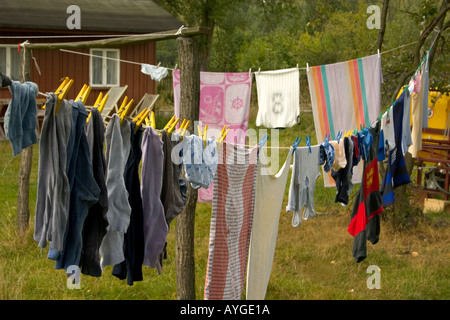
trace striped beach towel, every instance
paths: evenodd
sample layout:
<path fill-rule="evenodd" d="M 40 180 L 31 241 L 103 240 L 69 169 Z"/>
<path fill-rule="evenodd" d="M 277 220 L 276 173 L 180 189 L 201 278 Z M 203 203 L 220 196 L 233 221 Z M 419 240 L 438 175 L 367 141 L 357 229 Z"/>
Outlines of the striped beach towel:
<path fill-rule="evenodd" d="M 339 131 L 343 132 L 357 128 L 361 125 L 369 127 L 371 123 L 375 121 L 380 113 L 381 96 L 380 91 L 382 80 L 381 57 L 377 55 L 372 55 L 366 57 L 333 64 L 311 67 L 307 69 L 307 74 L 317 139 L 320 144 L 328 133 L 333 141 L 337 136 Z M 333 186 L 334 182 L 330 174 L 324 172 L 324 182 L 327 187 Z M 362 168 L 354 170 L 353 183 L 360 183 Z"/>
<path fill-rule="evenodd" d="M 210 229 L 209 252 L 204 294 L 205 300 L 240 300 L 242 295 L 245 279 L 254 208 L 256 178 L 257 174 L 258 147 L 256 146 L 250 150 L 237 147 L 224 142 L 219 150 L 219 163 L 217 173 L 214 179 L 214 194 L 212 206 L 212 213 Z"/>

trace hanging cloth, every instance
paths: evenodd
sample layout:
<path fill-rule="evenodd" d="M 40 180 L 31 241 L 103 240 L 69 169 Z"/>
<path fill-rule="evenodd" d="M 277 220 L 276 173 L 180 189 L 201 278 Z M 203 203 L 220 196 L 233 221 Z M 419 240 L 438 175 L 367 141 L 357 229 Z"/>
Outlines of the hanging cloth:
<path fill-rule="evenodd" d="M 19 81 L 12 81 L 11 85 L 9 86 L 12 96 L 4 117 L 4 127 L 6 136 L 11 143 L 13 152 L 13 156 L 20 154 L 22 150 L 38 142 L 36 131 L 37 125 L 37 108 L 36 97 L 38 94 L 38 87 L 35 83 L 31 82 L 20 83 Z"/>
<path fill-rule="evenodd" d="M 343 132 L 353 128 L 358 128 L 362 125 L 367 126 L 376 120 L 380 113 L 381 101 L 381 87 L 382 79 L 381 58 L 377 54 L 365 57 L 338 63 L 311 67 L 307 68 L 307 74 L 316 133 L 317 141 L 324 141 L 326 133 L 332 136 L 330 140 L 335 140 L 339 131 Z M 358 167 L 353 173 L 352 183 L 360 183 L 362 168 Z M 333 187 L 334 183 L 330 173 L 323 176 L 325 187 Z"/>
<path fill-rule="evenodd" d="M 413 80 L 413 91 L 411 94 L 411 105 L 412 127 L 411 137 L 412 139 L 412 144 L 409 148 L 409 152 L 410 152 L 413 158 L 417 158 L 418 151 L 422 150 L 422 129 L 428 126 L 428 85 L 425 83 L 428 78 L 424 75 L 428 75 L 428 58 L 427 56 L 425 63 L 421 66 L 420 70 L 416 75 Z"/>
<path fill-rule="evenodd" d="M 85 220 L 82 233 L 83 241 L 80 263 L 81 272 L 86 275 L 97 277 L 101 276 L 102 272 L 100 264 L 99 248 L 107 230 L 108 222 L 106 215 L 108 208 L 108 198 L 106 184 L 106 163 L 104 151 L 104 126 L 102 117 L 97 108 L 92 108 L 90 120 L 87 126 L 86 135 L 89 146 L 92 164 L 94 178 L 100 190 L 98 201 L 90 207 L 88 214 Z"/>
<path fill-rule="evenodd" d="M 164 209 L 161 199 L 161 195 L 163 176 L 164 159 L 163 144 L 156 130 L 151 127 L 147 127 L 144 132 L 142 144 L 142 158 L 141 181 L 141 193 L 143 209 L 144 250 L 144 259 L 143 264 L 152 268 L 156 268 L 159 274 L 161 271 L 161 264 L 160 257 L 165 245 L 168 232 L 168 227 L 165 216 Z"/>
<path fill-rule="evenodd" d="M 247 270 L 246 295 L 246 300 L 264 300 L 270 276 L 275 250 L 281 209 L 284 196 L 292 158 L 292 152 L 289 153 L 284 164 L 278 173 L 273 176 L 269 171 L 269 166 L 263 165 L 268 163 L 264 148 L 259 153 L 258 173 L 256 181 L 255 198 L 255 205 L 251 236 Z"/>
<path fill-rule="evenodd" d="M 82 250 L 83 236 L 82 238 L 83 226 L 91 206 L 98 201 L 100 190 L 94 178 L 92 165 L 89 147 L 86 135 L 86 121 L 88 114 L 85 107 L 81 101 L 75 101 L 70 100 L 69 105 L 72 109 L 72 121 L 71 130 L 67 150 L 67 175 L 69 180 L 70 190 L 70 200 L 68 210 L 69 214 L 66 229 L 64 232 L 64 247 L 62 251 L 57 250 L 50 248 L 48 254 L 49 259 L 55 260 L 55 269 L 66 269 L 74 265 L 79 266 Z"/>
<path fill-rule="evenodd" d="M 131 129 L 129 120 L 124 119 L 122 125 L 118 115 L 114 114 L 111 118 L 106 128 L 105 136 L 106 142 L 106 157 L 107 169 L 106 184 L 108 192 L 108 210 L 107 215 L 108 223 L 107 232 L 100 247 L 101 263 L 102 268 L 120 263 L 125 259 L 123 250 L 124 236 L 128 228 L 130 220 L 131 208 L 128 199 L 128 193 L 125 186 L 124 177 L 125 168 L 130 152 L 130 139 Z"/>
<path fill-rule="evenodd" d="M 143 277 L 142 268 L 144 253 L 143 215 L 142 202 L 140 191 L 140 187 L 139 168 L 141 160 L 141 156 L 142 128 L 135 130 L 136 124 L 130 121 L 130 127 L 131 131 L 130 138 L 130 143 L 131 147 L 124 173 L 125 186 L 128 193 L 128 201 L 131 207 L 130 220 L 127 231 L 124 236 L 124 256 L 125 260 L 113 266 L 112 274 L 122 280 L 127 279 L 127 284 L 132 286 L 135 281 L 142 281 Z"/>
<path fill-rule="evenodd" d="M 321 154 L 319 145 L 311 146 L 311 150 L 307 147 L 297 148 L 294 153 L 294 159 L 289 191 L 288 203 L 286 207 L 286 211 L 293 212 L 292 222 L 292 226 L 296 227 L 302 225 L 302 218 L 305 220 L 315 217 L 316 213 L 314 207 L 314 198 L 315 184 L 317 179 L 320 175 L 320 166 L 319 164 L 324 162 L 320 158 Z"/>
<path fill-rule="evenodd" d="M 67 149 L 71 128 L 72 108 L 68 101 L 62 100 L 59 111 L 55 115 L 55 109 L 58 98 L 54 93 L 50 93 L 46 103 L 45 113 L 41 133 L 39 147 L 39 158 L 37 192 L 35 216 L 35 225 L 33 239 L 37 241 L 40 247 L 45 248 L 47 244 L 51 239 L 50 247 L 58 251 L 62 251 L 64 247 L 64 236 L 69 214 L 68 210 L 69 206 L 70 187 L 67 172 Z"/>
<path fill-rule="evenodd" d="M 240 300 L 242 294 L 245 281 L 249 245 L 253 218 L 258 159 L 258 146 L 248 150 L 223 142 L 219 151 L 219 162 L 217 173 L 214 178 L 214 196 L 212 206 L 208 262 L 204 293 L 205 300 Z"/>
<path fill-rule="evenodd" d="M 299 72 L 299 68 L 292 68 L 290 69 L 276 70 L 272 71 L 256 72 L 255 77 L 257 86 L 258 106 L 258 111 L 256 121 L 256 126 L 263 126 L 269 128 L 281 128 L 292 127 L 299 121 L 300 113 L 300 95 Z"/>
<path fill-rule="evenodd" d="M 404 99 L 406 92 L 404 92 L 395 102 L 392 108 L 393 112 L 392 120 L 395 132 L 395 148 L 389 152 L 387 166 L 380 189 L 383 199 L 383 205 L 385 208 L 393 204 L 395 200 L 394 195 L 394 188 L 407 184 L 411 182 L 409 174 L 407 170 L 402 150 L 402 127 L 403 121 Z"/>
<path fill-rule="evenodd" d="M 248 125 L 251 95 L 252 77 L 251 73 L 246 72 L 238 73 L 204 72 L 200 72 L 200 91 L 199 114 L 199 121 L 204 125 L 208 124 L 208 138 L 215 139 L 220 133 L 223 127 L 227 126 L 230 130 L 225 140 L 230 143 L 241 144 L 245 144 Z M 177 118 L 180 117 L 179 101 L 180 97 L 180 70 L 176 69 L 173 73 L 174 101 L 174 111 Z M 213 197 L 213 185 L 212 182 L 209 186 L 198 190 L 198 202 L 211 202 Z"/>
<path fill-rule="evenodd" d="M 378 165 L 377 159 L 380 131 L 380 122 L 378 121 L 374 128 L 369 129 L 370 133 L 373 138 L 367 158 L 363 158 L 364 167 L 362 184 L 356 196 L 353 209 L 351 215 L 351 221 L 347 231 L 354 237 L 353 248 L 353 256 L 358 263 L 364 260 L 367 256 L 367 241 L 369 240 L 372 244 L 376 244 L 379 240 L 380 226 L 380 219 L 379 215 L 383 212 L 383 204 L 381 195 L 379 190 Z"/>

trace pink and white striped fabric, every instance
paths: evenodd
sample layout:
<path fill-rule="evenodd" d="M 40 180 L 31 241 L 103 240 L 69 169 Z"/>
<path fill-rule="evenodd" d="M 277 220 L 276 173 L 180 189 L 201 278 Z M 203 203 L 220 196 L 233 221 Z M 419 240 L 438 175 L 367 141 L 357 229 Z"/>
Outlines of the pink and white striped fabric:
<path fill-rule="evenodd" d="M 250 239 L 253 219 L 256 180 L 257 174 L 258 146 L 251 149 L 244 149 L 224 142 L 219 150 L 219 163 L 216 175 L 214 179 L 214 195 L 212 205 L 212 212 L 209 245 L 209 253 L 204 295 L 204 300 L 240 300 L 245 282 Z"/>

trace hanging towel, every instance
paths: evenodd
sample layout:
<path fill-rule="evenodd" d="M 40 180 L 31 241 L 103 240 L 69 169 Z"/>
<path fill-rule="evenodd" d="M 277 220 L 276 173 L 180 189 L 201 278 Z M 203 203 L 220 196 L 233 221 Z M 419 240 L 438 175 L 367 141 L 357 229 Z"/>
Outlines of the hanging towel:
<path fill-rule="evenodd" d="M 123 249 L 124 239 L 124 235 L 127 231 L 130 219 L 131 209 L 128 199 L 128 192 L 125 187 L 124 176 L 125 167 L 130 153 L 130 138 L 131 130 L 129 121 L 125 119 L 121 125 L 119 115 L 114 114 L 111 118 L 106 128 L 105 136 L 106 142 L 106 157 L 107 169 L 106 184 L 108 192 L 108 210 L 107 215 L 108 223 L 107 232 L 100 247 L 101 263 L 102 269 L 106 266 L 118 264 L 125 259 Z"/>
<path fill-rule="evenodd" d="M 54 93 L 50 93 L 46 103 L 45 113 L 41 133 L 39 148 L 39 163 L 38 172 L 37 195 L 35 215 L 35 219 L 34 240 L 37 241 L 40 247 L 45 248 L 47 244 L 47 241 L 51 241 L 50 247 L 58 251 L 62 251 L 64 246 L 64 235 L 69 215 L 68 208 L 70 189 L 66 168 L 67 168 L 67 147 L 71 129 L 72 108 L 67 100 L 63 100 L 57 113 L 55 116 L 55 109 L 57 101 L 57 97 Z"/>
<path fill-rule="evenodd" d="M 300 97 L 299 70 L 297 68 L 259 72 L 255 72 L 255 77 L 257 86 L 258 110 L 256 121 L 256 126 L 263 126 L 269 128 L 281 128 L 292 127 L 298 122 L 300 115 L 300 109 L 299 105 Z"/>
<path fill-rule="evenodd" d="M 255 197 L 255 205 L 250 244 L 247 273 L 246 292 L 246 300 L 262 300 L 265 298 L 267 287 L 269 281 L 276 244 L 280 214 L 290 168 L 292 156 L 292 152 L 289 153 L 283 166 L 275 176 L 271 174 L 268 167 L 261 165 L 269 162 L 265 160 L 265 151 L 264 149 L 259 152 L 260 159 L 258 166 L 258 173 L 256 182 Z"/>
<path fill-rule="evenodd" d="M 373 55 L 362 58 L 333 64 L 311 67 L 307 68 L 307 74 L 317 139 L 320 142 L 324 140 L 326 134 L 331 134 L 331 140 L 336 139 L 337 133 L 360 127 L 360 125 L 368 126 L 375 121 L 380 113 L 381 96 L 380 89 L 382 81 L 381 58 L 377 55 Z M 354 171 L 352 182 L 357 183 L 361 182 L 362 165 Z M 324 186 L 329 187 L 334 186 L 334 182 L 329 173 L 324 175 Z"/>
<path fill-rule="evenodd" d="M 214 179 L 214 194 L 210 229 L 209 252 L 204 294 L 205 300 L 240 300 L 243 290 L 247 265 L 248 252 L 253 218 L 256 179 L 257 173 L 258 150 L 257 146 L 249 150 L 240 148 L 224 142 L 219 150 L 219 164 L 217 173 Z"/>
<path fill-rule="evenodd" d="M 165 244 L 168 231 L 163 205 L 161 201 L 161 194 L 163 179 L 164 155 L 163 148 L 163 144 L 157 132 L 152 127 L 148 127 L 144 132 L 142 147 L 141 191 L 141 195 L 143 203 L 143 218 L 144 240 L 144 265 L 157 269 L 158 273 L 161 273 L 161 265 L 160 256 L 164 249 Z"/>
<path fill-rule="evenodd" d="M 228 143 L 245 144 L 248 124 L 251 94 L 252 77 L 251 73 L 229 73 L 207 72 L 200 72 L 200 95 L 199 120 L 203 127 L 208 124 L 207 137 L 213 139 L 217 138 L 221 131 L 223 126 L 227 126 L 230 130 L 225 139 Z M 178 118 L 180 114 L 179 106 L 180 90 L 179 92 L 180 76 L 180 71 L 176 69 L 173 73 L 175 116 Z M 198 201 L 203 202 L 211 202 L 213 197 L 213 183 L 209 187 L 198 191 Z"/>
<path fill-rule="evenodd" d="M 12 84 L 9 86 L 12 96 L 4 117 L 4 127 L 6 136 L 11 143 L 13 152 L 13 156 L 20 154 L 22 150 L 38 142 L 36 131 L 37 123 L 37 108 L 36 97 L 38 94 L 38 87 L 35 83 L 31 82 L 20 83 L 19 81 L 12 81 Z"/>
<path fill-rule="evenodd" d="M 83 274 L 96 277 L 100 277 L 102 273 L 100 262 L 99 248 L 107 230 L 108 223 L 106 215 L 108 208 L 108 198 L 106 184 L 106 163 L 104 151 L 104 125 L 102 117 L 97 108 L 91 108 L 91 114 L 90 121 L 88 122 L 86 134 L 90 150 L 91 159 L 93 170 L 94 178 L 100 190 L 98 201 L 90 208 L 83 227 L 83 239 L 82 252 L 80 260 L 80 267 Z"/>

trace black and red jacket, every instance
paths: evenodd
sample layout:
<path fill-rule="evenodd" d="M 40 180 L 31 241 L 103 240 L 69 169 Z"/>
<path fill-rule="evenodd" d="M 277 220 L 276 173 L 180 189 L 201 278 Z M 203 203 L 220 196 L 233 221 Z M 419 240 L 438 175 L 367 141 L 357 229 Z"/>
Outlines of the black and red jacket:
<path fill-rule="evenodd" d="M 379 214 L 383 212 L 383 203 L 381 194 L 379 190 L 380 186 L 379 179 L 377 157 L 381 125 L 378 120 L 374 128 L 370 128 L 369 131 L 373 138 L 368 156 L 364 161 L 364 167 L 361 187 L 357 195 L 351 215 L 351 221 L 347 231 L 354 237 L 353 250 L 353 255 L 357 262 L 363 261 L 367 256 L 367 240 L 374 244 L 378 243 L 380 231 L 380 219 Z"/>

